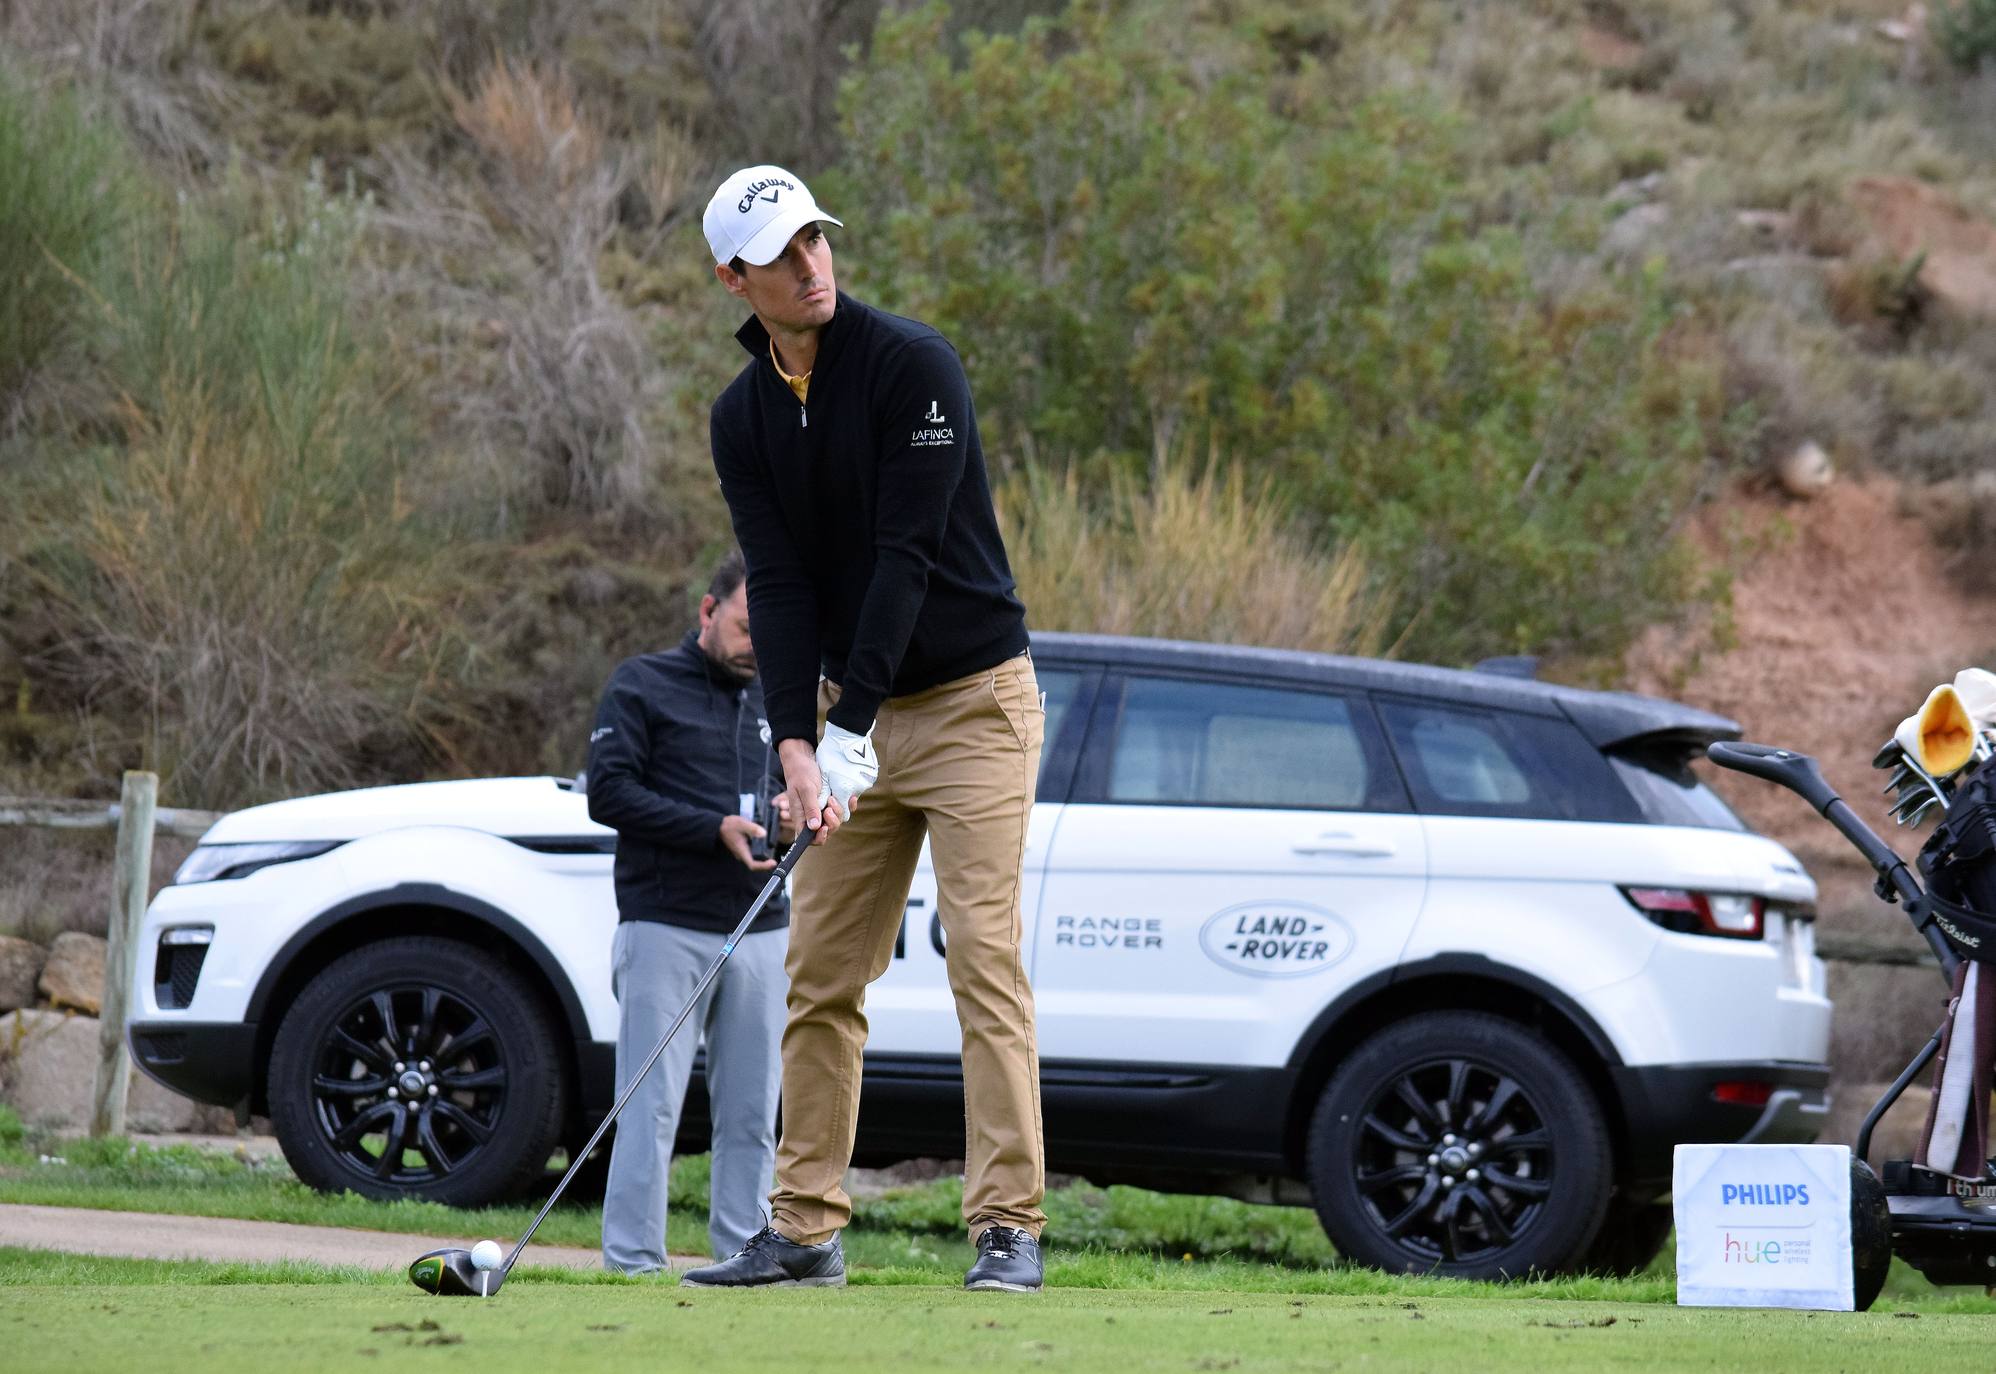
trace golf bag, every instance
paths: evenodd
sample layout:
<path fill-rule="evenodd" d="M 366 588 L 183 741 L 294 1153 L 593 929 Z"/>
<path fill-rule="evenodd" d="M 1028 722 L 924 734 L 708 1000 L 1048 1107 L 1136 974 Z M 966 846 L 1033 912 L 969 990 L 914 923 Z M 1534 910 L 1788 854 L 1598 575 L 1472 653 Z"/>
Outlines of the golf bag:
<path fill-rule="evenodd" d="M 1996 973 L 1988 966 L 1996 960 L 1996 768 L 1984 763 L 1952 788 L 1947 814 L 1922 849 L 1917 862 L 1926 880 L 1927 911 L 1936 929 L 1962 961 L 1954 971 L 1929 1110 L 1915 1163 L 1936 1173 L 1975 1183 L 1991 1179 L 1989 1125 L 1992 1078 L 1996 1078 Z"/>
<path fill-rule="evenodd" d="M 1809 755 L 1771 745 L 1717 742 L 1706 751 L 1715 764 L 1781 785 L 1804 799 L 1861 853 L 1876 873 L 1878 896 L 1899 906 L 1927 945 L 1951 989 L 1944 1021 L 1871 1108 L 1852 1145 L 1852 1232 L 1856 1307 L 1863 1311 L 1877 1298 L 1894 1255 L 1937 1284 L 1996 1282 L 1996 1172 L 1990 1162 L 1989 1109 L 1996 1044 L 1996 675 L 1972 668 L 1934 690 L 1921 710 L 1902 724 L 1872 762 L 1889 773 L 1895 821 L 1911 827 L 1937 811 L 1942 819 L 1916 860 L 1918 871 L 1845 803 Z M 1872 1137 L 1883 1117 L 1930 1064 L 1935 1064 L 1933 1101 L 1914 1157 L 1870 1165 Z"/>

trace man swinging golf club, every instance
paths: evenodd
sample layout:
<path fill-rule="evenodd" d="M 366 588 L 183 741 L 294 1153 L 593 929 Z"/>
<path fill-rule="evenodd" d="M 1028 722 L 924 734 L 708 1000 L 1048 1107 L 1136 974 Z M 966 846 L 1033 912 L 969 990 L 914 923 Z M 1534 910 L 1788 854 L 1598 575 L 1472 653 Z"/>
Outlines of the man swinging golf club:
<path fill-rule="evenodd" d="M 800 179 L 775 166 L 739 170 L 711 198 L 703 223 L 721 284 L 754 312 L 736 335 L 750 358 L 712 410 L 713 459 L 747 565 L 751 631 L 791 808 L 826 844 L 794 881 L 778 1152 L 770 1224 L 729 1260 L 685 1274 L 690 1286 L 843 1285 L 846 1271 L 838 1237 L 852 1210 L 841 1184 L 853 1150 L 859 1104 L 866 986 L 889 967 L 923 837 L 930 836 L 950 975 L 961 1027 L 967 1134 L 964 1216 L 980 1252 L 965 1286 L 1038 1291 L 1044 1170 L 1033 1002 L 1020 956 L 1020 869 L 1042 743 L 1043 715 L 1021 607 L 997 525 L 966 377 L 952 346 L 930 327 L 869 307 L 837 291 L 825 215 Z"/>

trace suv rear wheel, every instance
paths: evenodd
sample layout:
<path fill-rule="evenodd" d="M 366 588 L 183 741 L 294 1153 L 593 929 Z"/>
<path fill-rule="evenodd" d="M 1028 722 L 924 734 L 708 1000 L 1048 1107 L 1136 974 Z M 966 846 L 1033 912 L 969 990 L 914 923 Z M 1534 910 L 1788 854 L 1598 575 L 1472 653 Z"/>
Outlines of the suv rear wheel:
<path fill-rule="evenodd" d="M 559 1137 L 567 1091 L 566 1071 L 548 1015 L 525 981 L 492 956 L 449 939 L 406 937 L 374 943 L 332 962 L 309 983 L 283 1019 L 273 1045 L 267 1088 L 272 1122 L 287 1159 L 301 1180 L 320 1189 L 385 1199 L 416 1197 L 462 1206 L 480 1205 L 517 1193 L 537 1182 Z"/>
<path fill-rule="evenodd" d="M 1425 1013 L 1386 1028 L 1362 1043 L 1334 1074 L 1316 1107 L 1309 1138 L 1307 1166 L 1318 1214 L 1332 1242 L 1351 1261 L 1388 1270 L 1491 1279 L 1567 1269 L 1582 1263 L 1606 1210 L 1611 1180 L 1611 1147 L 1600 1109 L 1586 1082 L 1565 1055 L 1528 1029 L 1489 1014 Z"/>

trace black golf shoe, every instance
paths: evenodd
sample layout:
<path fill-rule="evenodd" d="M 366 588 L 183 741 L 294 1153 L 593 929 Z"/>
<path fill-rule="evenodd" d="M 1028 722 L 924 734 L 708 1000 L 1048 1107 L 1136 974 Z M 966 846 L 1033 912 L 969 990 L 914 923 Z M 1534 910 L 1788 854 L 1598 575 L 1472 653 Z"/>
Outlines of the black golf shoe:
<path fill-rule="evenodd" d="M 818 1245 L 804 1245 L 790 1240 L 767 1226 L 749 1239 L 741 1251 L 726 1260 L 687 1271 L 680 1279 L 681 1286 L 706 1287 L 809 1286 L 846 1286 L 846 1272 L 839 1236 Z"/>
<path fill-rule="evenodd" d="M 1038 1242 L 1022 1230 L 1000 1226 L 991 1226 L 980 1235 L 977 1242 L 980 1254 L 966 1274 L 964 1287 L 971 1290 L 998 1290 L 1018 1292 L 1039 1292 L 1043 1285 L 1043 1262 Z"/>

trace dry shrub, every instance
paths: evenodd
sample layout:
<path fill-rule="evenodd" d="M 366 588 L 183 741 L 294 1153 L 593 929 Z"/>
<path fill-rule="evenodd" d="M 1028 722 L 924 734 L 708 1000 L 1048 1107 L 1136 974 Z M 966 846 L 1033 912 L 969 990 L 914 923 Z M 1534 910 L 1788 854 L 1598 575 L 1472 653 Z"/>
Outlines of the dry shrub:
<path fill-rule="evenodd" d="M 1047 629 L 1141 635 L 1357 654 L 1378 653 L 1392 602 L 1373 588 L 1364 561 L 1353 548 L 1321 552 L 1297 532 L 1271 489 L 1250 487 L 1237 469 L 1224 477 L 1209 471 L 1195 480 L 1169 468 L 1148 490 L 1131 480 L 1117 480 L 1101 500 L 1089 500 L 1073 472 L 1058 478 L 1030 468 L 1000 491 L 1001 518 L 1023 598 L 1033 623 Z"/>
<path fill-rule="evenodd" d="M 24 500 L 0 515 L 0 567 L 22 613 L 7 631 L 30 642 L 30 669 L 89 712 L 137 734 L 126 749 L 162 774 L 164 791 L 181 804 L 210 806 L 352 782 L 370 768 L 368 753 L 407 739 L 430 666 L 420 599 L 429 559 L 398 495 L 406 432 L 398 420 L 394 358 L 352 324 L 347 266 L 360 209 L 320 193 L 298 218 L 257 219 L 245 194 L 214 214 L 191 207 L 140 219 L 100 297 L 108 318 L 107 381 L 119 393 L 120 442 L 70 450 L 51 443 L 12 476 Z"/>
<path fill-rule="evenodd" d="M 598 260 L 616 227 L 616 206 L 631 170 L 591 125 L 560 69 L 502 57 L 491 64 L 473 89 L 448 93 L 454 116 L 481 156 L 476 185 L 453 181 L 403 153 L 388 159 L 392 220 L 414 259 L 390 275 L 389 289 L 437 323 L 431 349 L 450 411 L 481 457 L 484 483 L 500 494 L 500 516 L 553 512 L 628 513 L 640 503 L 649 458 L 643 419 L 647 401 L 646 353 L 636 325 L 600 282 Z"/>
<path fill-rule="evenodd" d="M 113 899 L 114 831 L 12 827 L 0 834 L 0 933 L 47 945 L 62 933 L 74 931 L 100 936 L 107 934 Z M 166 885 L 195 842 L 163 833 L 154 837 L 149 887 L 153 894 Z"/>
<path fill-rule="evenodd" d="M 1875 347 L 1889 347 L 1906 342 L 1932 310 L 1932 294 L 1919 279 L 1926 255 L 1920 254 L 1904 261 L 1872 256 L 1851 257 L 1835 265 L 1826 276 L 1826 293 L 1830 311 L 1838 321 L 1859 331 L 1859 336 Z"/>
<path fill-rule="evenodd" d="M 556 56 L 593 17 L 592 11 L 611 7 L 599 0 L 415 0 L 429 15 L 431 49 L 437 66 L 449 81 L 473 85 L 496 52 L 504 51 L 541 59 Z M 627 8 L 631 0 L 616 0 Z"/>
<path fill-rule="evenodd" d="M 1776 459 L 1804 439 L 1815 439 L 1847 463 L 1868 461 L 1876 451 L 1886 419 L 1875 380 L 1860 353 L 1832 327 L 1801 324 L 1775 310 L 1744 311 L 1727 329 L 1728 383 L 1734 402 L 1750 405 L 1757 419 L 1756 450 L 1763 459 Z"/>
<path fill-rule="evenodd" d="M 558 239 L 571 231 L 576 200 L 586 200 L 603 167 L 603 139 L 584 117 L 570 82 L 558 67 L 539 68 L 525 61 L 502 57 L 491 63 L 471 93 L 453 88 L 446 93 L 453 117 L 490 161 L 491 187 L 499 212 L 521 229 L 540 238 Z"/>
<path fill-rule="evenodd" d="M 880 0 L 737 0 L 727 5 L 681 0 L 694 27 L 696 51 L 713 92 L 720 117 L 720 151 L 735 162 L 775 162 L 795 166 L 807 177 L 829 160 L 837 148 L 836 97 L 848 45 L 864 42 L 881 7 Z"/>
<path fill-rule="evenodd" d="M 1996 589 L 1996 470 L 1990 470 L 1991 459 L 1996 459 L 1996 425 L 1983 430 L 1982 470 L 1906 490 L 1904 505 L 1919 518 L 1932 537 L 1952 554 L 1951 568 L 1958 579 L 1972 590 L 1985 594 Z"/>
<path fill-rule="evenodd" d="M 216 93 L 212 75 L 192 60 L 195 28 L 204 5 L 164 4 L 154 0 L 20 0 L 0 5 L 0 44 L 35 58 L 48 69 L 94 92 L 117 111 L 123 124 L 149 152 L 181 166 L 213 164 L 224 146 L 201 112 Z"/>

